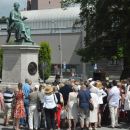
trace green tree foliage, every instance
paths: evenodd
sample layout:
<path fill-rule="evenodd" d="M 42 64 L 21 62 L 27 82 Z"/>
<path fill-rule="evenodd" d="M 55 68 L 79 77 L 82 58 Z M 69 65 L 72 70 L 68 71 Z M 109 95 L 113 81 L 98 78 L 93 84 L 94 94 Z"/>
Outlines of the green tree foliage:
<path fill-rule="evenodd" d="M 44 80 L 44 81 L 48 79 L 51 73 L 51 50 L 48 42 L 41 42 L 40 44 L 40 48 L 38 57 L 39 63 L 38 62 L 39 66 L 39 74 L 40 78 Z"/>
<path fill-rule="evenodd" d="M 80 7 L 81 11 L 80 14 L 81 22 L 83 26 L 86 33 L 85 42 L 85 47 L 78 50 L 77 53 L 82 57 L 82 61 L 87 62 L 87 61 L 96 60 L 103 58 L 107 58 L 110 59 L 114 58 L 119 59 L 123 58 L 124 62 L 124 68 L 121 78 L 126 78 L 130 76 L 130 57 L 129 59 L 130 53 L 129 49 L 130 47 L 130 21 L 129 23 L 130 15 L 130 1 L 128 0 L 117 0 L 119 1 L 111 0 L 63 0 L 64 5 L 66 6 L 73 3 L 80 3 Z"/>
<path fill-rule="evenodd" d="M 3 50 L 4 49 L 0 48 L 0 78 L 2 78 L 2 72 L 3 60 Z"/>
<path fill-rule="evenodd" d="M 0 23 L 6 23 L 7 18 L 4 16 L 3 15 L 0 19 Z"/>

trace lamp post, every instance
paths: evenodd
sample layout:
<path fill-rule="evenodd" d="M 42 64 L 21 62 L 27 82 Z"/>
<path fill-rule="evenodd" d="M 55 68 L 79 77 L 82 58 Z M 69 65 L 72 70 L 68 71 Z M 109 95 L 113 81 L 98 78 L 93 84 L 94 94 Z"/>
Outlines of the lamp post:
<path fill-rule="evenodd" d="M 60 53 L 60 74 L 61 80 L 62 82 L 63 74 L 63 70 L 62 66 L 63 62 L 63 58 L 62 45 L 62 39 L 61 32 L 61 28 L 58 28 L 58 26 L 56 22 L 57 21 L 52 21 L 52 23 L 56 24 L 58 29 L 59 29 L 59 45 L 58 45 Z"/>
<path fill-rule="evenodd" d="M 82 65 L 82 75 L 83 77 L 82 76 L 83 80 L 86 80 L 86 63 L 83 62 Z M 82 24 L 81 29 L 81 46 L 84 48 L 85 47 L 84 42 L 84 31 L 83 33 L 84 29 Z"/>
<path fill-rule="evenodd" d="M 60 72 L 61 80 L 62 82 L 63 74 L 62 68 L 63 58 L 62 47 L 62 43 L 61 39 L 62 41 L 61 36 L 61 28 L 59 31 L 60 35 L 59 40 L 60 40 L 59 45 L 60 57 L 60 66 L 61 68 Z"/>

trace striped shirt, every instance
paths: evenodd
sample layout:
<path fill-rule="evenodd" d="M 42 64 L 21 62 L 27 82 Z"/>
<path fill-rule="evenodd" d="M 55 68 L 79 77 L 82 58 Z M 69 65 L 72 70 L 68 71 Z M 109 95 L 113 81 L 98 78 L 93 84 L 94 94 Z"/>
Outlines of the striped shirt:
<path fill-rule="evenodd" d="M 12 103 L 14 95 L 14 93 L 8 90 L 6 90 L 3 95 L 4 97 L 4 103 Z"/>

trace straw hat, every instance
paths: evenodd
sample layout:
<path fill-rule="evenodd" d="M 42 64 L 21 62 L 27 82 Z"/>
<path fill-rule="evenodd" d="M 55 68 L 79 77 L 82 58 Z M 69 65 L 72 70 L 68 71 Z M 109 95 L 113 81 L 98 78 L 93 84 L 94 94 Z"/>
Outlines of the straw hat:
<path fill-rule="evenodd" d="M 44 92 L 46 93 L 44 94 L 49 94 L 53 92 L 53 87 L 49 86 L 46 86 Z"/>

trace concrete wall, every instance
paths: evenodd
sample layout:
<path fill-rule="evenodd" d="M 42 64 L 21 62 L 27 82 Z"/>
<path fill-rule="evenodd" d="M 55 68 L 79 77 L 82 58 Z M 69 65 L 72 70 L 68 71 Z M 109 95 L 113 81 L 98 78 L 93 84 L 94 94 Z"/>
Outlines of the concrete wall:
<path fill-rule="evenodd" d="M 63 63 L 64 61 L 68 64 L 80 64 L 80 57 L 76 55 L 75 50 L 79 48 L 81 46 L 80 42 L 81 44 L 81 38 L 80 34 L 76 33 L 78 34 L 61 34 L 61 39 L 62 49 L 63 59 Z M 54 34 L 56 35 L 33 35 L 33 40 L 37 43 L 41 42 L 42 41 L 48 41 L 52 50 L 52 63 L 56 64 L 60 64 L 60 52 L 59 48 L 60 40 L 60 35 L 58 34 Z"/>
<path fill-rule="evenodd" d="M 66 62 L 68 64 L 81 64 L 80 59 L 81 58 L 77 55 L 76 54 L 75 50 L 76 50 L 81 47 L 81 39 L 82 41 L 81 34 L 79 33 L 75 33 L 73 34 L 61 34 L 62 53 L 63 55 L 63 62 Z M 60 34 L 34 34 L 33 33 L 32 38 L 36 43 L 40 43 L 41 41 L 45 41 L 49 42 L 52 52 L 52 63 L 55 64 L 60 64 L 60 52 L 59 48 L 60 40 Z M 5 44 L 6 44 L 6 36 L 4 35 L 0 35 L 0 45 Z M 13 36 L 11 36 L 11 37 L 13 41 Z"/>

